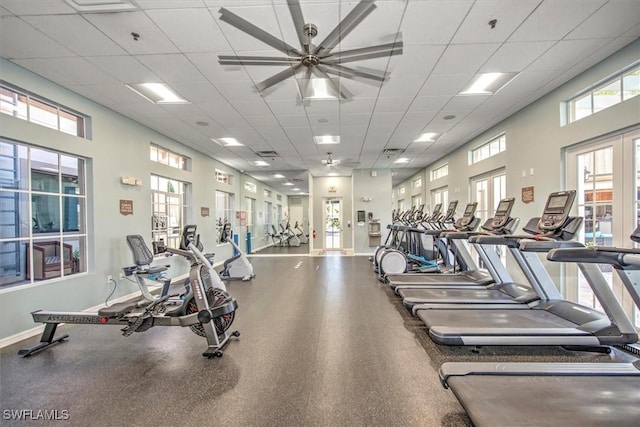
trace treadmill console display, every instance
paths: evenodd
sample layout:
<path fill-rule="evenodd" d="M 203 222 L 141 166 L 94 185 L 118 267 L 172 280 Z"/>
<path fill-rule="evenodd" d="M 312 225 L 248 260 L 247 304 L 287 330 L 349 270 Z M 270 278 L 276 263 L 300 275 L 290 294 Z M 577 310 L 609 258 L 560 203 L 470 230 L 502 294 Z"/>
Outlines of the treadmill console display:
<path fill-rule="evenodd" d="M 467 226 L 473 221 L 475 212 L 477 207 L 477 202 L 473 202 L 468 204 L 467 205 L 460 221 L 460 225 L 464 227 Z"/>
<path fill-rule="evenodd" d="M 492 222 L 491 226 L 495 229 L 503 227 L 506 225 L 510 217 L 510 214 L 516 198 L 505 198 L 500 201 L 496 209 Z"/>
<path fill-rule="evenodd" d="M 431 217 L 434 219 L 438 219 L 436 218 L 439 217 L 441 213 L 442 205 L 441 203 L 437 203 L 434 207 Z"/>
<path fill-rule="evenodd" d="M 452 219 L 455 214 L 455 211 L 457 207 L 458 202 L 457 200 L 449 203 L 447 210 L 443 219 L 443 221 L 447 221 Z"/>
<path fill-rule="evenodd" d="M 570 191 L 566 191 L 551 193 L 548 199 L 542 216 L 540 219 L 538 227 L 542 230 L 547 231 L 555 230 L 562 226 L 568 218 L 570 210 L 575 199 L 576 193 L 574 189 Z"/>

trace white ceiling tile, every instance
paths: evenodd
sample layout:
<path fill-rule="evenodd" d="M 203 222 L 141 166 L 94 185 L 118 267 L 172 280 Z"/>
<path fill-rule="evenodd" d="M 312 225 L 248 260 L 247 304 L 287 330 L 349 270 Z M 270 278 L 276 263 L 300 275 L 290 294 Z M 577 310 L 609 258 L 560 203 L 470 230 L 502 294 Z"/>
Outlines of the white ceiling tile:
<path fill-rule="evenodd" d="M 416 44 L 420 45 L 437 44 L 448 44 L 455 33 L 456 29 L 460 26 L 474 2 L 470 0 L 465 1 L 411 1 L 407 2 L 407 9 L 403 19 L 402 25 L 403 39 L 406 44 Z"/>
<path fill-rule="evenodd" d="M 248 75 L 243 67 L 239 67 L 221 66 L 218 62 L 218 55 L 211 53 L 187 53 L 185 55 L 198 69 L 206 79 L 212 82 L 243 81 L 251 81 Z M 228 54 L 229 52 L 224 53 Z"/>
<path fill-rule="evenodd" d="M 403 76 L 421 76 L 426 77 L 431 71 L 446 48 L 446 45 L 405 45 L 403 48 L 403 55 L 392 56 L 389 68 L 391 78 L 395 78 Z"/>
<path fill-rule="evenodd" d="M 390 78 L 382 87 L 379 94 L 380 97 L 404 97 L 413 98 L 422 86 L 425 80 L 425 76 L 403 76 L 405 77 Z"/>
<path fill-rule="evenodd" d="M 634 27 L 640 22 L 640 2 L 637 0 L 616 0 L 614 1 L 609 1 L 583 22 L 574 30 L 565 37 L 569 39 L 606 38 L 616 37 L 621 34 Z M 610 25 L 611 22 L 615 22 L 615 25 Z"/>
<path fill-rule="evenodd" d="M 527 71 L 552 71 L 565 70 L 572 67 L 576 63 L 589 54 L 605 45 L 610 40 L 604 39 L 586 39 L 584 40 L 564 40 L 557 43 L 527 68 Z"/>
<path fill-rule="evenodd" d="M 118 80 L 123 83 L 161 82 L 160 77 L 154 73 L 148 68 L 139 62 L 135 57 L 129 56 L 121 56 L 95 57 L 89 56 L 85 58 L 90 62 Z"/>
<path fill-rule="evenodd" d="M 2 16 L 0 19 L 0 37 L 3 41 L 0 45 L 0 56 L 10 59 L 17 58 L 43 58 L 66 57 L 75 56 L 75 53 L 68 49 L 62 44 L 45 35 L 17 17 L 11 16 Z M 6 42 L 11 39 L 10 43 Z"/>
<path fill-rule="evenodd" d="M 33 64 L 36 66 L 34 61 L 47 68 L 49 73 L 53 73 L 57 76 L 56 80 L 59 84 L 66 85 L 70 85 L 77 84 L 81 85 L 88 84 L 95 84 L 116 83 L 117 80 L 83 58 L 79 57 L 68 57 L 66 58 L 49 58 L 45 63 L 40 60 L 21 60 L 21 64 Z"/>
<path fill-rule="evenodd" d="M 542 2 L 538 7 L 514 33 L 510 36 L 509 41 L 526 41 L 561 40 L 596 10 L 604 4 L 607 0 L 588 0 L 580 1 L 578 7 L 575 1 L 548 0 Z"/>
<path fill-rule="evenodd" d="M 410 96 L 404 97 L 395 97 L 379 98 L 375 106 L 375 112 L 402 112 L 406 111 L 408 107 L 411 103 L 413 101 L 413 97 L 416 91 L 415 90 Z"/>
<path fill-rule="evenodd" d="M 131 54 L 157 54 L 178 53 L 179 49 L 172 43 L 149 17 L 142 11 L 134 12 L 93 14 L 84 14 L 85 18 L 111 39 Z M 140 35 L 139 39 L 135 41 L 131 33 L 134 32 Z"/>
<path fill-rule="evenodd" d="M 186 8 L 197 8 L 206 7 L 205 3 L 201 0 L 135 0 L 138 5 L 139 6 L 144 9 L 163 9 Z"/>
<path fill-rule="evenodd" d="M 210 9 L 204 8 L 193 8 L 189 9 L 176 9 L 150 10 L 145 13 L 152 19 L 168 38 L 184 53 L 195 52 L 216 52 L 229 50 L 230 47 L 223 35 L 216 22 L 217 17 L 212 16 Z"/>
<path fill-rule="evenodd" d="M 498 72 L 518 72 L 523 70 L 541 56 L 556 43 L 552 41 L 543 41 L 539 42 L 512 42 L 503 44 L 481 68 L 479 72 L 483 73 Z"/>
<path fill-rule="evenodd" d="M 447 95 L 454 96 L 473 78 L 473 74 L 460 74 L 438 75 L 434 75 L 432 74 L 425 83 L 418 93 L 419 97 L 439 97 Z"/>
<path fill-rule="evenodd" d="M 22 18 L 34 27 L 56 40 L 69 49 L 80 55 L 86 56 L 115 55 L 122 55 L 126 53 L 123 49 L 88 22 L 81 15 L 40 15 L 36 16 L 27 16 Z"/>
<path fill-rule="evenodd" d="M 449 45 L 438 62 L 433 71 L 433 75 L 464 74 L 475 74 L 479 69 L 493 54 L 500 46 L 500 44 L 494 43 L 487 43 L 485 44 L 477 44 Z"/>
<path fill-rule="evenodd" d="M 75 12 L 75 10 L 63 0 L 50 0 L 46 1 L 38 0 L 3 0 L 2 5 L 4 8 L 16 15 L 31 15 L 66 14 Z"/>
<path fill-rule="evenodd" d="M 502 0 L 498 1 L 485 1 L 475 2 L 469 13 L 453 38 L 452 43 L 456 44 L 461 43 L 481 43 L 504 42 L 511 34 L 527 17 L 539 4 L 540 0 Z M 498 21 L 493 29 L 488 22 L 494 19 Z"/>
<path fill-rule="evenodd" d="M 443 108 L 446 104 L 457 92 L 457 90 L 453 90 L 451 95 L 427 96 L 419 96 L 415 98 L 410 106 L 407 110 L 410 113 L 427 113 L 436 112 Z M 466 76 L 465 79 L 469 79 Z"/>
<path fill-rule="evenodd" d="M 166 54 L 164 55 L 137 55 L 136 58 L 143 64 L 163 79 L 163 81 L 168 83 L 177 82 L 196 82 L 205 80 L 204 76 L 198 70 L 183 54 Z"/>

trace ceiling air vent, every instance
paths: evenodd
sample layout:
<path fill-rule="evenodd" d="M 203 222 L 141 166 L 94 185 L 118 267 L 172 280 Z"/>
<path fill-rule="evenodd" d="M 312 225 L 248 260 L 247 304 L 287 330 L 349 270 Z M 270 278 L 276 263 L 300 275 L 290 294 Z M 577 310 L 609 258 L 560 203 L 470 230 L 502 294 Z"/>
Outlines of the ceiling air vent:
<path fill-rule="evenodd" d="M 400 148 L 387 148 L 383 150 L 382 154 L 387 155 L 398 155 L 404 153 L 405 150 Z"/>
<path fill-rule="evenodd" d="M 266 158 L 270 158 L 279 157 L 278 153 L 275 151 L 258 151 L 254 153 L 260 157 Z"/>

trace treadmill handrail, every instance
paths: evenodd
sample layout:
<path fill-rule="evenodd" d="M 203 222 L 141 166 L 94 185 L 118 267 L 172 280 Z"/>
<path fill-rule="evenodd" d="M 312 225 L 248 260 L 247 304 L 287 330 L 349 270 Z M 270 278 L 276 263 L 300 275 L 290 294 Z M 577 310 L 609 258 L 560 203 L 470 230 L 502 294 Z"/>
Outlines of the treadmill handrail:
<path fill-rule="evenodd" d="M 569 248 L 563 248 L 555 249 L 549 252 L 547 259 L 551 261 L 589 263 L 608 264 L 617 269 L 622 270 L 631 270 L 640 269 L 640 249 L 634 248 L 627 248 L 605 247 L 593 246 L 595 247 Z"/>

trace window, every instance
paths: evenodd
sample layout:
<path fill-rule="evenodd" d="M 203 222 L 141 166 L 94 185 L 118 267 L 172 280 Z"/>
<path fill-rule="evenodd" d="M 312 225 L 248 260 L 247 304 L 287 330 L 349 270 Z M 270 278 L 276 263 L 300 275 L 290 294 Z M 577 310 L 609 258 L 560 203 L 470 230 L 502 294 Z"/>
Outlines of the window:
<path fill-rule="evenodd" d="M 84 138 L 86 133 L 85 128 L 86 117 L 73 112 L 69 109 L 31 95 L 25 91 L 21 91 L 10 87 L 4 84 L 0 84 L 0 112 L 4 114 L 40 125 L 48 127 L 65 133 Z"/>
<path fill-rule="evenodd" d="M 272 214 L 272 203 L 265 200 L 264 205 L 264 232 L 265 236 L 267 236 L 271 234 Z"/>
<path fill-rule="evenodd" d="M 246 192 L 256 193 L 257 191 L 257 187 L 255 183 L 246 182 L 244 187 Z"/>
<path fill-rule="evenodd" d="M 441 187 L 443 188 L 436 189 L 431 191 L 432 209 L 436 204 L 441 204 L 442 208 L 441 212 L 445 212 L 447 208 L 448 202 L 448 187 Z"/>
<path fill-rule="evenodd" d="M 220 170 L 216 169 L 215 171 L 215 175 L 216 181 L 222 183 L 230 185 L 234 182 L 232 181 L 233 175 L 230 174 Z"/>
<path fill-rule="evenodd" d="M 620 72 L 616 76 L 585 91 L 565 103 L 568 110 L 569 123 L 579 120 L 624 101 L 632 98 L 640 94 L 640 65 L 630 70 Z"/>
<path fill-rule="evenodd" d="M 422 185 L 422 177 L 416 177 L 412 182 L 413 189 L 414 188 L 420 188 Z"/>
<path fill-rule="evenodd" d="M 80 158 L 48 150 L 41 149 L 10 141 L 0 139 L 0 287 L 27 284 L 48 279 L 67 276 L 86 271 L 87 249 L 86 212 L 85 160 Z"/>
<path fill-rule="evenodd" d="M 161 147 L 155 144 L 151 143 L 150 146 L 150 160 L 156 162 L 167 165 L 174 168 L 184 170 L 189 170 L 190 166 L 190 159 L 187 157 L 180 154 L 175 153 L 167 149 Z"/>
<path fill-rule="evenodd" d="M 443 177 L 448 176 L 448 164 L 446 164 L 432 170 L 431 173 L 431 181 L 434 181 Z"/>
<path fill-rule="evenodd" d="M 216 205 L 215 206 L 216 218 L 220 219 L 224 222 L 225 219 L 230 222 L 232 221 L 233 207 L 233 194 L 221 191 L 216 191 L 215 194 Z"/>
<path fill-rule="evenodd" d="M 405 193 L 405 187 L 403 186 L 402 188 L 401 186 L 398 190 L 398 195 L 404 195 Z"/>
<path fill-rule="evenodd" d="M 253 235 L 254 231 L 255 217 L 255 199 L 247 197 L 245 197 L 245 207 L 247 218 L 246 216 L 247 224 L 246 222 L 247 228 L 247 232 Z"/>
<path fill-rule="evenodd" d="M 470 156 L 470 164 L 474 164 L 493 156 L 506 150 L 506 135 L 502 134 L 477 148 L 471 151 Z"/>
<path fill-rule="evenodd" d="M 264 197 L 267 198 L 271 199 L 272 197 L 272 191 L 268 189 L 264 189 L 263 192 Z"/>
<path fill-rule="evenodd" d="M 278 194 L 277 196 L 276 194 L 276 200 L 278 201 L 282 201 L 282 195 Z"/>
<path fill-rule="evenodd" d="M 186 222 L 189 205 L 190 189 L 190 184 L 168 178 L 155 175 L 151 175 L 152 226 L 152 240 L 154 248 L 154 252 L 157 252 L 158 246 L 166 246 L 172 248 L 179 248 L 182 229 Z"/>
<path fill-rule="evenodd" d="M 412 206 L 414 207 L 418 207 L 423 204 L 423 197 L 421 194 L 419 195 L 412 196 Z"/>
<path fill-rule="evenodd" d="M 505 170 L 501 170 L 471 178 L 471 200 L 478 203 L 475 216 L 481 219 L 481 223 L 492 217 L 495 209 L 498 205 L 500 200 L 506 197 L 506 179 Z"/>

